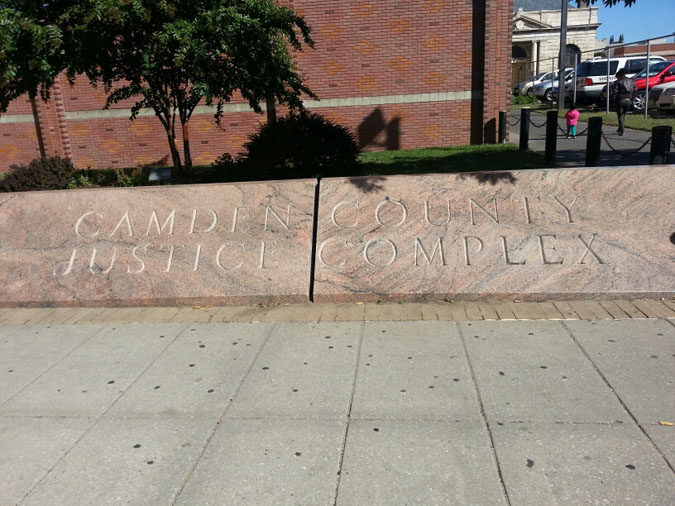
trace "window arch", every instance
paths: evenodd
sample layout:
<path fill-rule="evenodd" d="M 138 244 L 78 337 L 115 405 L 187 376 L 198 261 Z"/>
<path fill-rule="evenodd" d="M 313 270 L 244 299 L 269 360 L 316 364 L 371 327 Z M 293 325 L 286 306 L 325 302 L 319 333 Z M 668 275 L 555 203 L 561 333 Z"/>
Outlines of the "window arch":
<path fill-rule="evenodd" d="M 569 67 L 572 68 L 576 67 L 575 62 L 577 64 L 581 62 L 581 51 L 577 45 L 571 44 L 567 44 L 566 46 L 565 63 L 565 67 Z"/>
<path fill-rule="evenodd" d="M 512 48 L 512 58 L 521 59 L 527 59 L 528 56 L 527 53 L 523 47 L 517 45 L 513 45 Z"/>

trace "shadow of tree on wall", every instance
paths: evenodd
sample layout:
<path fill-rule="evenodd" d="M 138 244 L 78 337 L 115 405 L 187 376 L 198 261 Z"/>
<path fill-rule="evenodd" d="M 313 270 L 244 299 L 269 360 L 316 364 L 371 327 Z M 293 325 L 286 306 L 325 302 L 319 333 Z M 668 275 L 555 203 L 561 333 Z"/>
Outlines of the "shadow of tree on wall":
<path fill-rule="evenodd" d="M 355 177 L 349 178 L 349 182 L 356 187 L 360 189 L 363 193 L 367 193 L 376 192 L 382 190 L 383 186 L 382 182 L 386 181 L 387 177 L 377 176 L 368 176 L 366 177 Z"/>
<path fill-rule="evenodd" d="M 161 168 L 166 167 L 170 165 L 169 160 L 169 156 L 168 154 L 163 157 L 155 161 L 150 162 L 139 165 L 143 168 L 150 168 L 148 169 L 157 168 Z"/>
<path fill-rule="evenodd" d="M 488 184 L 495 185 L 501 182 L 512 184 L 516 183 L 518 179 L 512 172 L 480 172 L 478 173 L 461 173 L 457 175 L 463 180 L 470 178 L 477 180 L 481 184 Z"/>
<path fill-rule="evenodd" d="M 385 148 L 387 150 L 400 150 L 400 129 L 401 117 L 394 117 L 391 121 L 387 122 L 381 109 L 377 107 L 361 122 L 357 128 L 357 139 L 360 148 L 375 147 Z M 384 132 L 384 141 L 380 141 L 376 140 L 379 135 Z"/>

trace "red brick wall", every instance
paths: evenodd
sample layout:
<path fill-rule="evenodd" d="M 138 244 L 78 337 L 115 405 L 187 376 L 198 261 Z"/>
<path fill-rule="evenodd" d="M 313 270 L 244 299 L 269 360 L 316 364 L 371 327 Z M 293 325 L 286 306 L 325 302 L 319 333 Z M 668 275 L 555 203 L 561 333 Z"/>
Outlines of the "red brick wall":
<path fill-rule="evenodd" d="M 311 28 L 316 47 L 296 54 L 297 65 L 310 87 L 322 100 L 314 110 L 353 129 L 364 150 L 399 149 L 418 147 L 457 145 L 495 141 L 498 111 L 508 108 L 510 65 L 512 0 L 387 0 L 326 2 L 322 0 L 286 0 L 288 4 L 304 15 Z M 62 77 L 53 90 L 51 101 L 37 103 L 39 123 L 47 153 L 70 157 L 77 167 L 124 167 L 153 163 L 171 164 L 166 134 L 155 116 L 141 116 L 131 123 L 126 113 L 133 100 L 114 105 L 111 112 L 100 112 L 106 98 L 102 90 L 93 88 L 82 77 L 71 87 Z M 207 164 L 224 152 L 239 153 L 247 137 L 266 116 L 248 112 L 227 112 L 220 128 L 215 127 L 212 113 L 194 114 L 190 124 L 192 157 L 196 164 Z M 12 103 L 5 117 L 25 120 L 21 122 L 0 123 L 0 170 L 6 170 L 11 163 L 26 163 L 39 153 L 30 103 L 23 98 Z M 424 101 L 419 94 L 441 94 L 442 101 Z M 474 90 L 474 98 L 451 95 Z M 341 100 L 341 105 L 326 107 L 332 99 Z"/>

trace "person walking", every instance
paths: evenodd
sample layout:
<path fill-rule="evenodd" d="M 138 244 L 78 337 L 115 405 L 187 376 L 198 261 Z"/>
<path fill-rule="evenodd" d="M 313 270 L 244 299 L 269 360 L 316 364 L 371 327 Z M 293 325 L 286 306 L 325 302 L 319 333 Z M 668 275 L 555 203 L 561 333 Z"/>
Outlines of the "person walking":
<path fill-rule="evenodd" d="M 625 69 L 620 69 L 616 75 L 616 80 L 613 84 L 612 89 L 612 96 L 616 104 L 616 109 L 619 126 L 617 132 L 621 137 L 624 133 L 625 123 L 625 115 L 631 108 L 633 99 L 637 89 L 633 79 L 627 77 Z"/>
<path fill-rule="evenodd" d="M 576 137 L 576 128 L 578 120 L 580 114 L 577 108 L 576 103 L 572 102 L 570 110 L 569 109 L 565 115 L 567 127 L 567 136 L 568 140 L 571 136 L 574 140 Z"/>

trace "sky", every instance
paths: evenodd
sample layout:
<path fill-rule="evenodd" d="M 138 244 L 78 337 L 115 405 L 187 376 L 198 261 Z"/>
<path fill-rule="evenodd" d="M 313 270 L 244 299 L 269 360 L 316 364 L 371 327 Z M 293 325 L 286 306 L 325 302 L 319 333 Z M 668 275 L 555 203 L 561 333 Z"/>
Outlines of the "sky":
<path fill-rule="evenodd" d="M 675 33 L 675 0 L 638 0 L 630 7 L 626 7 L 621 3 L 611 7 L 604 7 L 602 0 L 598 0 L 594 6 L 599 8 L 599 21 L 601 25 L 597 31 L 598 39 L 610 38 L 613 34 L 617 40 L 620 34 L 624 33 L 624 42 L 632 42 Z M 673 41 L 672 37 L 669 41 Z"/>

